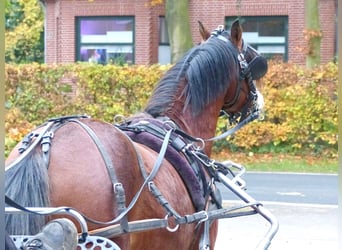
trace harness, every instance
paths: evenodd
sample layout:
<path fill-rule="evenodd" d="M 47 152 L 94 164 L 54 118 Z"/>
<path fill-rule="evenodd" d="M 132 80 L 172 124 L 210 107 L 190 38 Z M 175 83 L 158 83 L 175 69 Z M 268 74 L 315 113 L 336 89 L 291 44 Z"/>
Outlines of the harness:
<path fill-rule="evenodd" d="M 258 75 L 253 68 L 262 68 L 263 59 L 254 59 L 248 65 L 245 56 L 248 47 L 245 43 L 238 57 L 240 68 L 239 83 L 233 101 L 239 99 L 242 80 L 246 79 L 249 87 L 249 97 L 241 112 L 230 114 L 222 110 L 222 114 L 227 115 L 230 123 L 236 125 L 219 136 L 207 139 L 194 138 L 178 128 L 169 118 L 134 120 L 115 125 L 133 146 L 133 141 L 147 145 L 155 151 L 159 153 L 151 172 L 147 173 L 140 155 L 136 149 L 136 155 L 144 182 L 126 208 L 125 189 L 116 177 L 115 168 L 102 143 L 93 130 L 82 121 L 87 116 L 69 116 L 50 119 L 39 133 L 31 133 L 25 137 L 19 150 L 21 154 L 7 169 L 12 167 L 25 158 L 30 151 L 40 143 L 47 168 L 49 164 L 51 142 L 56 130 L 68 122 L 75 122 L 86 131 L 96 145 L 104 161 L 113 186 L 113 190 L 116 198 L 119 215 L 111 221 L 103 222 L 94 220 L 78 212 L 78 216 L 87 221 L 105 226 L 100 229 L 92 231 L 89 236 L 85 222 L 81 221 L 83 231 L 79 240 L 79 246 L 83 249 L 89 242 L 98 241 L 104 242 L 104 238 L 113 238 L 128 233 L 164 228 L 171 232 L 177 232 L 179 225 L 194 223 L 198 225 L 204 223 L 204 230 L 200 242 L 200 249 L 206 249 L 210 248 L 209 233 L 210 224 L 214 219 L 229 218 L 259 213 L 274 224 L 267 236 L 265 244 L 269 244 L 278 228 L 278 224 L 269 212 L 262 209 L 261 204 L 242 192 L 243 182 L 232 170 L 236 165 L 216 162 L 203 153 L 204 141 L 218 140 L 232 134 L 247 123 L 259 117 L 260 111 L 256 104 L 257 92 L 254 81 Z M 160 168 L 164 157 L 176 168 L 186 185 L 193 202 L 196 212 L 189 215 L 180 215 L 168 202 L 153 181 Z M 145 185 L 165 211 L 165 218 L 129 222 L 126 215 L 134 206 Z M 214 185 L 216 181 L 223 183 L 247 203 L 231 208 L 222 208 L 219 194 L 214 191 Z M 6 199 L 6 202 L 20 210 L 44 215 L 43 209 L 36 211 L 25 208 L 25 210 L 19 205 Z M 225 31 L 220 25 L 219 28 L 212 33 L 212 37 L 216 37 L 224 41 L 231 42 L 222 35 Z M 171 228 L 169 223 L 172 216 L 177 226 Z M 210 207 L 215 209 L 207 209 L 206 205 L 210 196 L 212 203 Z M 64 213 L 75 211 L 71 208 L 62 208 Z M 117 245 L 113 244 L 111 249 L 120 249 Z M 249 211 L 240 211 L 244 208 L 253 208 Z M 205 170 L 211 178 L 205 178 Z M 234 104 L 226 102 L 226 107 Z M 232 181 L 226 176 L 232 176 Z M 49 214 L 57 212 L 51 210 Z M 149 137 L 144 137 L 147 133 Z"/>
<path fill-rule="evenodd" d="M 23 140 L 25 150 L 21 150 L 23 155 L 41 143 L 44 148 L 52 142 L 42 139 L 45 134 L 55 131 L 68 122 L 76 122 L 88 133 L 98 148 L 104 159 L 109 174 L 111 178 L 119 212 L 118 216 L 110 221 L 104 222 L 96 221 L 70 207 L 52 208 L 24 208 L 6 196 L 6 202 L 15 209 L 6 208 L 6 211 L 14 213 L 26 212 L 43 215 L 58 214 L 67 214 L 75 217 L 81 225 L 82 231 L 78 246 L 82 249 L 88 249 L 89 244 L 95 246 L 109 246 L 113 249 L 120 250 L 116 244 L 107 239 L 118 237 L 127 233 L 139 232 L 161 228 L 165 228 L 171 232 L 177 231 L 180 225 L 194 223 L 198 225 L 204 223 L 204 230 L 200 242 L 200 249 L 206 249 L 210 246 L 209 235 L 209 228 L 212 221 L 218 219 L 250 215 L 259 213 L 272 223 L 272 228 L 265 237 L 264 244 L 269 244 L 278 229 L 278 225 L 276 219 L 256 201 L 245 193 L 242 189 L 245 183 L 231 170 L 240 167 L 235 164 L 219 163 L 209 158 L 202 151 L 201 140 L 192 137 L 175 127 L 168 119 L 156 122 L 163 125 L 162 127 L 149 124 L 145 122 L 132 122 L 114 125 L 127 137 L 129 142 L 134 143 L 126 133 L 142 133 L 142 131 L 153 131 L 154 136 L 163 138 L 160 150 L 151 172 L 147 174 L 138 151 L 136 153 L 141 171 L 145 181 L 128 206 L 125 206 L 125 193 L 123 185 L 117 181 L 116 174 L 113 166 L 101 142 L 92 129 L 81 121 L 87 117 L 83 116 L 73 116 L 50 119 L 40 133 L 28 136 L 36 139 L 32 141 Z M 207 210 L 203 207 L 192 214 L 180 215 L 168 202 L 155 184 L 153 180 L 159 169 L 168 149 L 168 144 L 176 148 L 186 157 L 197 164 L 190 163 L 193 172 L 196 164 L 201 165 L 208 173 L 211 179 L 205 187 L 205 201 L 210 195 L 214 201 L 214 209 Z M 133 221 L 127 221 L 127 214 L 132 209 L 145 186 L 164 209 L 166 214 L 164 218 Z M 216 180 L 223 183 L 247 203 L 228 208 L 222 208 L 219 200 L 211 188 Z M 88 233 L 86 221 L 105 226 Z M 20 245 L 21 236 L 11 236 Z M 176 224 L 175 228 L 170 226 L 171 216 Z M 29 236 L 23 236 L 23 241 L 27 240 Z M 230 180 L 227 175 L 232 176 Z M 47 154 L 46 159 L 50 158 Z"/>

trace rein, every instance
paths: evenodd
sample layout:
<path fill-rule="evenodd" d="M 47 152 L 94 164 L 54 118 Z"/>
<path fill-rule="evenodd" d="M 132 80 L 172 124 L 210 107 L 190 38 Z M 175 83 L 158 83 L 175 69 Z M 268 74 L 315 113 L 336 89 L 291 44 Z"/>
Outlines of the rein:
<path fill-rule="evenodd" d="M 260 111 L 254 111 L 254 112 L 250 114 L 244 119 L 238 123 L 232 128 L 217 136 L 207 139 L 204 140 L 206 141 L 213 141 L 223 139 L 233 134 L 247 124 L 258 118 L 260 114 Z M 223 111 L 225 115 L 226 115 L 230 116 L 224 111 Z"/>

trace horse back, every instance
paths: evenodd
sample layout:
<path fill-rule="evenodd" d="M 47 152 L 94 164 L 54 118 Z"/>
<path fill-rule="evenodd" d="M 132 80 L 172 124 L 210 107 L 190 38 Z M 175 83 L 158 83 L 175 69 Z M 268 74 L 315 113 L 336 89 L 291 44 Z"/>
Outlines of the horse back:
<path fill-rule="evenodd" d="M 101 221 L 109 221 L 118 215 L 113 189 L 113 182 L 118 182 L 123 183 L 127 194 L 126 200 L 132 199 L 132 190 L 136 186 L 133 180 L 132 176 L 137 176 L 139 172 L 135 150 L 132 144 L 123 133 L 122 133 L 111 124 L 104 122 L 91 119 L 81 119 L 80 121 L 93 131 L 98 141 L 97 143 L 92 136 L 76 122 L 69 122 L 57 130 L 51 144 L 51 154 L 49 168 L 49 175 L 51 191 L 51 203 L 55 206 L 77 206 L 87 217 Z M 106 161 L 101 153 L 101 149 L 106 155 Z M 114 177 L 109 175 L 109 171 L 114 172 Z M 94 206 L 100 208 L 94 210 Z M 109 162 L 110 166 L 106 166 Z"/>
<path fill-rule="evenodd" d="M 55 130 L 51 139 L 49 151 L 49 163 L 47 167 L 50 207 L 68 206 L 74 208 L 93 220 L 104 222 L 111 221 L 119 215 L 114 189 L 115 184 L 120 183 L 124 189 L 126 207 L 130 203 L 144 182 L 143 172 L 148 175 L 152 170 L 159 154 L 144 145 L 131 141 L 126 134 L 111 124 L 87 118 L 83 118 L 64 122 Z M 155 248 L 169 246 L 173 248 L 184 248 L 189 249 L 193 246 L 197 246 L 196 239 L 188 236 L 194 234 L 194 224 L 181 225 L 175 234 L 164 229 L 147 231 L 142 233 L 129 234 L 114 240 L 125 250 L 128 246 L 132 249 L 144 249 L 150 247 Z M 191 214 L 195 212 L 191 199 L 183 182 L 178 173 L 168 161 L 164 159 L 160 168 L 153 181 L 170 205 L 175 208 L 180 215 Z M 156 218 L 164 218 L 167 212 L 153 196 L 146 185 L 134 206 L 127 215 L 127 220 L 132 221 Z M 89 230 L 93 230 L 103 226 L 89 223 Z M 38 144 L 35 154 L 44 154 Z M 12 153 L 8 159 L 9 163 L 15 158 L 16 153 Z M 148 239 L 161 238 L 164 240 L 152 242 Z M 91 134 L 85 127 L 90 128 Z"/>

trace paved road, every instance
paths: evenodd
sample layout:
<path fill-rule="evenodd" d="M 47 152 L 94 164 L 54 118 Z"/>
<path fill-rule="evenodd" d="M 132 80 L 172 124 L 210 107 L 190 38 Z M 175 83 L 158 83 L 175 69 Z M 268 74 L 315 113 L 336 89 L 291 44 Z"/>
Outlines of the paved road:
<path fill-rule="evenodd" d="M 313 250 L 338 250 L 338 243 L 337 186 L 337 175 L 330 175 L 282 174 L 258 173 L 247 173 L 244 179 L 246 180 L 248 189 L 247 192 L 254 198 L 259 201 L 276 216 L 279 222 L 279 230 L 268 250 L 304 250 L 308 249 Z M 215 250 L 234 249 L 245 250 L 256 249 L 258 244 L 269 229 L 269 223 L 259 215 L 220 220 L 218 237 Z M 237 203 L 242 203 L 224 187 L 222 191 L 225 206 L 231 206 Z"/>
<path fill-rule="evenodd" d="M 283 173 L 273 173 L 247 172 L 243 177 L 247 184 L 247 191 L 254 199 L 261 201 L 286 202 L 294 203 L 317 204 L 337 205 L 338 201 L 338 175 L 334 174 L 305 174 Z M 224 200 L 236 200 L 237 198 L 234 194 L 222 185 L 221 191 Z"/>

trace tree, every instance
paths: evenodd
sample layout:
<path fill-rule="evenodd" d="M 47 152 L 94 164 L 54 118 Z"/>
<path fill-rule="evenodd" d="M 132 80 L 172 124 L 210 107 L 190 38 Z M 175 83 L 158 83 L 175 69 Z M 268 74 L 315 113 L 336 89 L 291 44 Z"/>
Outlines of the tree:
<path fill-rule="evenodd" d="M 8 62 L 20 63 L 37 62 L 43 62 L 44 56 L 43 52 L 44 50 L 44 41 L 43 37 L 44 25 L 44 18 L 42 9 L 37 0 L 7 0 L 7 3 L 5 11 L 5 61 Z"/>
<path fill-rule="evenodd" d="M 182 57 L 185 53 L 187 51 L 192 47 L 193 47 L 193 43 L 191 33 L 189 17 L 188 0 L 166 0 L 166 20 L 168 33 L 170 41 L 171 55 L 171 60 L 173 63 Z"/>
<path fill-rule="evenodd" d="M 165 3 L 165 15 L 168 34 L 169 36 L 171 52 L 171 62 L 174 63 L 184 55 L 189 49 L 193 47 L 193 43 L 192 38 L 189 17 L 189 0 L 151 0 L 152 6 Z"/>
<path fill-rule="evenodd" d="M 307 42 L 306 59 L 306 67 L 311 68 L 320 63 L 320 49 L 322 33 L 321 34 L 319 19 L 319 0 L 305 0 L 305 29 L 304 34 Z"/>

